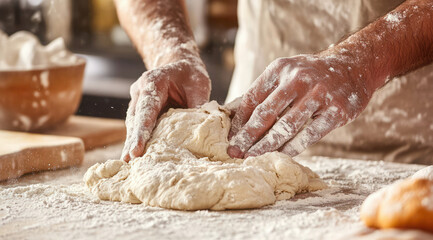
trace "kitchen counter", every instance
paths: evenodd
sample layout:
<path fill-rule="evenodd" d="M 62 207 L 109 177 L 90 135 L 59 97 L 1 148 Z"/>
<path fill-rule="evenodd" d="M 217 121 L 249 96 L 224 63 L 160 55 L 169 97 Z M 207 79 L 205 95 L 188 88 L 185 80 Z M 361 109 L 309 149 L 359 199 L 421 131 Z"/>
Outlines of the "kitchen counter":
<path fill-rule="evenodd" d="M 421 239 L 432 235 L 416 231 L 374 231 L 363 226 L 359 219 L 359 208 L 366 196 L 378 189 L 399 179 L 406 178 L 424 166 L 378 162 L 374 162 L 318 157 L 296 159 L 301 163 L 309 167 L 320 175 L 329 185 L 328 189 L 310 193 L 300 194 L 290 200 L 278 202 L 274 205 L 254 210 L 218 211 L 177 211 L 116 202 L 101 201 L 87 191 L 81 179 L 89 166 L 108 159 L 119 158 L 122 146 L 116 145 L 103 149 L 98 149 L 87 153 L 82 167 L 28 175 L 18 179 L 0 183 L 0 239 L 154 239 L 353 239 L 357 237 L 361 239 L 381 239 L 387 236 L 404 238 L 417 236 Z"/>

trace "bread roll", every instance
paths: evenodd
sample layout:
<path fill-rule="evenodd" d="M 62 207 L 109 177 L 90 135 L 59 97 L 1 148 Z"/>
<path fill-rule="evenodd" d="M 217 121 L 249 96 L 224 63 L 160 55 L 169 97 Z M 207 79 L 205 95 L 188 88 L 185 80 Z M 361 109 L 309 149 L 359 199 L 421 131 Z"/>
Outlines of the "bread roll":
<path fill-rule="evenodd" d="M 418 229 L 433 232 L 433 179 L 430 177 L 433 176 L 433 166 L 418 171 L 413 177 L 397 182 L 378 191 L 370 195 L 364 202 L 361 208 L 361 220 L 369 227 L 385 229 L 391 228 L 414 229 Z"/>

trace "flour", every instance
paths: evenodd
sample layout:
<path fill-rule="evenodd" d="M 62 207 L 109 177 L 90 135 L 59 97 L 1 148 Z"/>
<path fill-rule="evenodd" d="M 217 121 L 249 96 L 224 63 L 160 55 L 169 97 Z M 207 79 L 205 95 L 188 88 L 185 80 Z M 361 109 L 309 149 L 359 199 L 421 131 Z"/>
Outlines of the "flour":
<path fill-rule="evenodd" d="M 185 35 L 178 31 L 178 19 L 174 20 L 172 18 L 162 17 L 154 17 L 148 22 L 147 16 L 132 13 L 132 21 L 137 25 L 143 25 L 136 30 L 153 40 L 148 44 L 143 45 L 140 50 L 143 53 L 148 69 L 154 69 L 164 64 L 163 59 L 174 53 L 181 53 L 186 57 L 182 58 L 192 62 L 199 60 L 198 49 L 197 45 L 194 39 L 189 36 Z M 128 9 L 130 8 L 123 6 L 123 4 L 135 4 L 135 8 L 145 8 L 145 3 L 124 1 L 121 3 L 117 3 L 118 7 Z M 208 74 L 204 67 L 200 64 L 196 67 L 207 76 Z M 161 9 L 166 9 L 166 6 L 160 5 L 162 3 L 158 2 L 156 11 L 161 11 Z M 175 12 L 176 15 L 181 14 L 180 12 Z M 146 30 L 147 34 L 143 34 Z M 160 46 L 165 46 L 162 48 L 158 47 Z M 152 54 L 152 58 L 148 57 Z"/>
<path fill-rule="evenodd" d="M 350 236 L 341 239 L 352 239 L 353 234 L 365 229 L 359 219 L 359 206 L 367 195 L 396 180 L 410 176 L 422 167 L 417 165 L 412 165 L 323 158 L 325 157 L 297 158 L 298 162 L 310 168 L 321 176 L 330 188 L 327 189 L 298 195 L 288 201 L 279 201 L 274 205 L 257 210 L 226 211 L 222 212 L 203 210 L 190 212 L 174 211 L 134 204 L 102 201 L 88 192 L 82 181 L 82 176 L 90 166 L 98 162 L 102 163 L 107 159 L 115 159 L 120 157 L 122 145 L 87 152 L 82 167 L 28 175 L 16 180 L 0 183 L 0 238 L 12 240 L 19 239 L 102 239 L 106 240 L 117 239 L 220 239 L 327 239 L 334 240 L 340 236 Z"/>
<path fill-rule="evenodd" d="M 353 239 L 353 234 L 366 229 L 359 220 L 359 206 L 367 195 L 392 182 L 411 175 L 422 167 L 417 165 L 411 165 L 326 158 L 322 157 L 306 158 L 297 158 L 298 162 L 310 168 L 321 176 L 329 187 L 328 189 L 297 195 L 292 200 L 279 201 L 274 205 L 255 210 L 227 211 L 220 212 L 204 210 L 190 212 L 174 211 L 134 204 L 102 201 L 88 192 L 82 181 L 82 176 L 90 166 L 98 162 L 102 163 L 107 159 L 115 159 L 120 157 L 122 145 L 87 152 L 82 167 L 28 175 L 16 180 L 0 183 L 0 239 L 16 240 L 23 239 L 90 239 L 137 239 L 141 238 L 152 239 L 326 239 L 335 240 L 340 236 L 344 239 Z"/>
<path fill-rule="evenodd" d="M 85 61 L 67 50 L 63 39 L 59 38 L 53 41 L 46 46 L 41 45 L 37 37 L 30 33 L 29 32 L 21 31 L 14 34 L 9 37 L 0 30 L 0 70 L 22 70 L 43 69 L 58 66 L 68 66 L 81 63 Z M 48 82 L 44 80 L 48 78 L 47 72 L 42 72 L 40 78 L 44 87 L 47 87 Z"/>

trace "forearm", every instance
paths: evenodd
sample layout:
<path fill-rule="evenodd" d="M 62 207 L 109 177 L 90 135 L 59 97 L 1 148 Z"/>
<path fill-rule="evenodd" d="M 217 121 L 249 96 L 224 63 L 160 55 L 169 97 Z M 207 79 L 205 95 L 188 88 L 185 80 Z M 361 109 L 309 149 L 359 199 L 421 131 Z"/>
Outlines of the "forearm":
<path fill-rule="evenodd" d="M 184 5 L 182 0 L 115 0 L 119 19 L 122 26 L 128 34 L 142 57 L 148 69 L 153 69 L 169 63 L 181 60 L 196 61 L 200 64 L 202 64 L 199 57 L 198 48 L 194 40 L 192 32 L 188 26 L 184 10 Z"/>
<path fill-rule="evenodd" d="M 341 60 L 346 61 L 353 66 L 350 69 L 352 77 L 364 79 L 366 85 L 372 92 L 385 84 L 387 80 L 415 69 L 427 64 L 433 61 L 433 0 L 407 0 L 393 11 L 377 20 L 366 27 L 335 46 L 321 53 L 326 56 L 336 56 Z"/>

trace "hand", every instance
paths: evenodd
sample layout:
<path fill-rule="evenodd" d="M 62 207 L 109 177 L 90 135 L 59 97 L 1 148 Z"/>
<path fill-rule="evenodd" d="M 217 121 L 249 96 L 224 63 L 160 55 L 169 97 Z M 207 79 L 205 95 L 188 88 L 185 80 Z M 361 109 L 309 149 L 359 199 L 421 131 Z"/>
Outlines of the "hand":
<path fill-rule="evenodd" d="M 158 117 L 163 110 L 171 106 L 193 108 L 208 102 L 210 94 L 210 80 L 202 62 L 198 60 L 180 60 L 146 72 L 132 85 L 130 90 L 131 98 L 126 118 L 127 136 L 121 158 L 127 162 L 132 159 L 142 156 L 144 153 L 146 143 L 149 139 Z"/>
<path fill-rule="evenodd" d="M 320 55 L 303 55 L 290 58 L 280 58 L 271 63 L 242 98 L 240 105 L 232 121 L 232 125 L 229 135 L 230 141 L 228 152 L 230 156 L 238 158 L 260 155 L 272 151 L 280 151 L 294 157 L 312 144 L 316 142 L 332 130 L 353 120 L 366 106 L 374 90 L 366 81 L 366 77 L 357 70 L 355 64 L 350 64 L 346 61 L 333 55 L 324 56 Z"/>

